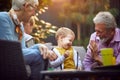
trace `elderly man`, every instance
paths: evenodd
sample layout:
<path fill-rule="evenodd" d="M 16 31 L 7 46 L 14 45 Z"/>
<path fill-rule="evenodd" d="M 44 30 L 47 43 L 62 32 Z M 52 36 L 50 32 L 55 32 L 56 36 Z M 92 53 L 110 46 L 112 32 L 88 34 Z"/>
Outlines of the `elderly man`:
<path fill-rule="evenodd" d="M 43 45 L 39 44 L 34 45 L 29 48 L 26 48 L 25 44 L 24 35 L 24 28 L 22 22 L 28 22 L 31 16 L 35 15 L 35 13 L 37 9 L 38 3 L 39 3 L 38 0 L 12 0 L 12 9 L 8 12 L 0 12 L 0 39 L 6 40 L 19 41 L 20 41 L 22 45 L 22 49 L 24 58 L 26 64 L 30 65 L 31 71 L 31 73 L 30 80 L 40 80 L 41 76 L 40 78 L 40 71 L 43 70 L 44 66 L 44 65 L 43 61 L 44 63 L 43 57 L 46 58 L 50 58 L 48 59 L 53 60 L 57 58 L 57 56 L 52 53 L 52 55 L 50 55 L 46 56 L 46 55 L 49 51 L 47 47 Z"/>
<path fill-rule="evenodd" d="M 83 67 L 84 65 L 85 70 L 91 70 L 91 68 L 97 66 L 101 66 L 102 64 L 100 52 L 100 49 L 105 48 L 113 48 L 114 50 L 114 54 L 113 54 L 116 59 L 116 64 L 119 64 L 120 62 L 120 29 L 116 27 L 118 26 L 117 25 L 115 19 L 111 13 L 106 11 L 102 11 L 104 12 L 99 12 L 95 17 L 93 20 L 93 21 L 95 24 L 95 32 L 91 35 L 88 47 L 86 48 L 88 48 L 87 53 L 83 62 Z"/>

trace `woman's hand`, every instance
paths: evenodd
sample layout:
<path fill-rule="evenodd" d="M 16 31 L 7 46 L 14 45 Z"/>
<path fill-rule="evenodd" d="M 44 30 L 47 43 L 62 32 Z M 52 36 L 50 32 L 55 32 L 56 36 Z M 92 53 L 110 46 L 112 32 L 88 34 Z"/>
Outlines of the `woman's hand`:
<path fill-rule="evenodd" d="M 49 50 L 48 53 L 48 59 L 51 61 L 53 61 L 57 59 L 59 57 L 53 52 L 55 51 Z"/>
<path fill-rule="evenodd" d="M 58 56 L 52 51 L 48 49 L 45 45 L 42 44 L 39 48 L 41 52 L 41 54 L 43 57 L 43 59 L 48 59 L 52 61 L 56 59 L 57 59 Z"/>
<path fill-rule="evenodd" d="M 40 51 L 42 56 L 43 56 L 43 59 L 46 59 L 48 55 L 48 50 L 47 46 L 46 46 L 43 44 L 41 44 L 39 48 Z"/>

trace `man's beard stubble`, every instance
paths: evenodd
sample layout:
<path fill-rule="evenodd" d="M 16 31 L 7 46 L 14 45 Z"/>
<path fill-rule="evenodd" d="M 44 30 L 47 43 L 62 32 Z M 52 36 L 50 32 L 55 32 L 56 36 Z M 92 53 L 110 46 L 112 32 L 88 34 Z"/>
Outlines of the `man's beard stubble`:
<path fill-rule="evenodd" d="M 103 45 L 105 43 L 110 39 L 108 38 L 102 38 L 104 39 L 100 39 L 100 41 Z"/>

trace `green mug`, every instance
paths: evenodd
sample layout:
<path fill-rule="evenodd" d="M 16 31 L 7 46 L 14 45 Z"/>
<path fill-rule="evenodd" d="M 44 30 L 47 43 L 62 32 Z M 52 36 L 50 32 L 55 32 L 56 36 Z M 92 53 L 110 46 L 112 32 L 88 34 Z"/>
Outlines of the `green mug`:
<path fill-rule="evenodd" d="M 101 53 L 102 58 L 103 66 L 113 65 L 113 49 L 111 48 L 104 48 L 100 50 L 101 52 Z"/>

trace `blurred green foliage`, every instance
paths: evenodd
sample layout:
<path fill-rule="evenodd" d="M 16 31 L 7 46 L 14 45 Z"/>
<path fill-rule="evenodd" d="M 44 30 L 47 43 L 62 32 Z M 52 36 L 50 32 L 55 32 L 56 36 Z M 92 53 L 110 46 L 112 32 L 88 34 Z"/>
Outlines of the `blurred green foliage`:
<path fill-rule="evenodd" d="M 89 37 L 85 37 L 87 38 L 79 40 L 74 40 L 73 45 L 76 46 L 84 46 L 85 49 L 87 49 L 87 46 L 89 42 Z"/>

